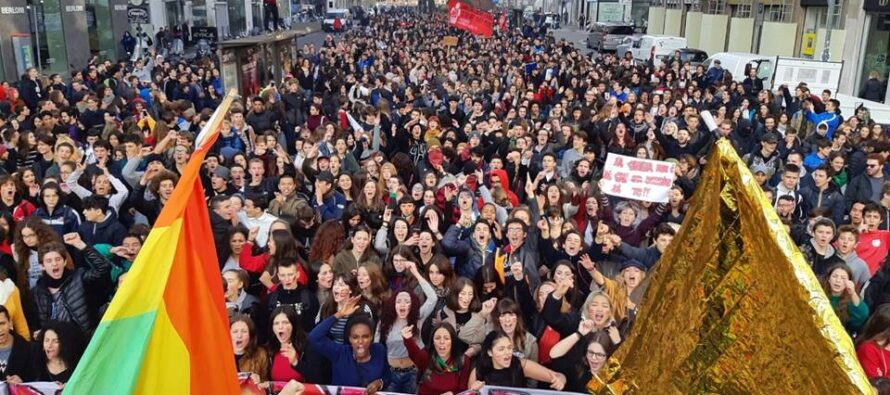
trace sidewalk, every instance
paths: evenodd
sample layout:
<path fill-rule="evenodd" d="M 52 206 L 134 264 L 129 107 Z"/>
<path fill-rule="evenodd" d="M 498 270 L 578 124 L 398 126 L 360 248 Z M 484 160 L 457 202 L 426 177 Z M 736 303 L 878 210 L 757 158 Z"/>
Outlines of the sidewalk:
<path fill-rule="evenodd" d="M 591 50 L 587 48 L 586 41 L 588 33 L 584 30 L 574 25 L 570 25 L 559 29 L 554 29 L 552 30 L 554 38 L 558 41 L 564 38 L 568 41 L 573 43 L 575 47 L 580 49 L 584 55 L 591 52 Z"/>

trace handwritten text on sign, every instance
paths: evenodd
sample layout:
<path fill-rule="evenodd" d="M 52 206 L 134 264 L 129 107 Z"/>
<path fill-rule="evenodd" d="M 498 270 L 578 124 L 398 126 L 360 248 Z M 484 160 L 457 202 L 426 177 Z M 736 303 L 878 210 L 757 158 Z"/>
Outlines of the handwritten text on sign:
<path fill-rule="evenodd" d="M 669 199 L 669 192 L 674 180 L 675 164 L 666 162 L 642 159 L 609 153 L 607 157 L 602 180 L 603 192 L 610 195 L 644 201 L 666 203 Z"/>

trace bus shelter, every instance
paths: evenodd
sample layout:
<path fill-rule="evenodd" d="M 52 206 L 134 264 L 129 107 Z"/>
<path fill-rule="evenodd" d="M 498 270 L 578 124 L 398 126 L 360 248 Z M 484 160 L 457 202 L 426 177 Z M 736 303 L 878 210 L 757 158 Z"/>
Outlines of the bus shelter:
<path fill-rule="evenodd" d="M 299 24 L 289 30 L 219 42 L 218 48 L 221 67 L 220 69 L 224 90 L 236 88 L 242 96 L 256 95 L 270 81 L 279 81 L 295 67 L 299 38 L 311 33 L 322 30 L 318 22 Z"/>

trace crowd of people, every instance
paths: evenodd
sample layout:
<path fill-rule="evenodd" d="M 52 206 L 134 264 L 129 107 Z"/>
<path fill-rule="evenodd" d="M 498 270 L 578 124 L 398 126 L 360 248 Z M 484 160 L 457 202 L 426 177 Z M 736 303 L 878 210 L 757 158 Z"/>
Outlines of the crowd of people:
<path fill-rule="evenodd" d="M 670 59 L 657 67 L 626 54 L 584 54 L 570 43 L 519 25 L 486 40 L 448 28 L 446 19 L 394 9 L 317 46 L 304 44 L 285 79 L 241 100 L 230 110 L 202 172 L 238 370 L 272 392 L 288 381 L 362 387 L 396 393 L 451 394 L 488 385 L 594 392 L 602 386 L 600 371 L 631 330 L 652 270 L 678 230 L 715 140 L 729 139 L 775 207 L 857 346 L 860 361 L 870 379 L 890 378 L 890 265 L 885 264 L 890 243 L 890 144 L 883 126 L 872 121 L 866 108 L 842 115 L 832 92 L 811 92 L 805 84 L 764 89 L 761 81 Z M 194 149 L 194 139 L 222 98 L 219 68 L 210 62 L 171 63 L 153 54 L 132 61 L 94 63 L 69 75 L 42 75 L 32 68 L 18 80 L 0 84 L 0 356 L 0 380 L 66 382 L 115 290 L 122 283 Z M 668 203 L 637 201 L 607 195 L 599 188 L 605 159 L 610 153 L 677 163 Z M 703 111 L 712 113 L 718 128 L 711 130 L 701 119 Z M 442 40 L 453 35 L 460 39 L 453 47 Z M 890 381 L 875 381 L 885 394 Z"/>

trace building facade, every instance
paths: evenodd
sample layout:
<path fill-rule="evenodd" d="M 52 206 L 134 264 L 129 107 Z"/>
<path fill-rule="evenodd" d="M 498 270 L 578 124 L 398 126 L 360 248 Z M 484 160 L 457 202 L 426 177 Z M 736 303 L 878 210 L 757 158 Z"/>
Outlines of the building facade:
<path fill-rule="evenodd" d="M 888 77 L 888 53 L 890 49 L 890 0 L 723 0 L 701 1 L 672 0 L 652 0 L 645 15 L 647 33 L 686 37 L 689 47 L 705 50 L 710 54 L 727 51 L 815 59 L 825 59 L 844 62 L 840 92 L 856 96 L 866 80 L 874 72 L 885 82 Z"/>
<path fill-rule="evenodd" d="M 16 0 L 4 0 L 0 8 L 0 80 L 17 80 L 28 67 L 38 67 L 46 73 L 61 73 L 67 76 L 72 68 L 83 68 L 94 55 L 102 58 L 117 59 L 123 52 L 120 43 L 124 32 L 130 28 L 127 17 L 127 0 L 42 0 L 38 1 Z"/>

